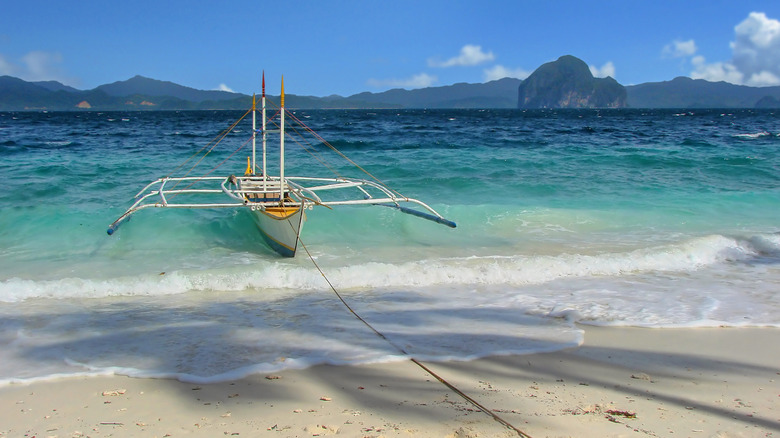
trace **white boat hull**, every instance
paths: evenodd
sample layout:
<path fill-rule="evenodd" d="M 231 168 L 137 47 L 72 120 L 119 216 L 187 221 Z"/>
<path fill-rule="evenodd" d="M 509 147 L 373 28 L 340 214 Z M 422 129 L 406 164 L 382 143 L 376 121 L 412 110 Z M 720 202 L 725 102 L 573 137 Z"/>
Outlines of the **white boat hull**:
<path fill-rule="evenodd" d="M 264 209 L 258 209 L 251 212 L 253 219 L 258 227 L 264 239 L 271 248 L 282 256 L 289 257 L 294 257 L 296 252 L 300 234 L 305 217 L 304 209 L 300 205 L 291 207 L 268 207 Z"/>

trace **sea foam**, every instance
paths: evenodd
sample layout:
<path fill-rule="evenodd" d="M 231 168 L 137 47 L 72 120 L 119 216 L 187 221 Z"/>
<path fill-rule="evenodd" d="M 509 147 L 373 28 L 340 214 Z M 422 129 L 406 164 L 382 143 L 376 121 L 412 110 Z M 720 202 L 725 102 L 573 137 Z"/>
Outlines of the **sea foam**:
<path fill-rule="evenodd" d="M 596 254 L 584 254 L 489 256 L 446 258 L 399 263 L 386 263 L 374 262 L 344 266 L 329 266 L 325 272 L 329 280 L 343 289 L 370 289 L 378 287 L 384 289 L 429 287 L 443 285 L 513 285 L 540 284 L 568 277 L 601 276 L 615 276 L 652 271 L 684 272 L 727 261 L 747 260 L 761 253 L 777 253 L 779 249 L 777 235 L 755 236 L 749 239 L 737 239 L 713 234 L 679 243 L 624 252 L 611 252 Z M 313 266 L 276 262 L 257 265 L 244 265 L 212 270 L 182 270 L 165 273 L 109 278 L 66 278 L 55 280 L 38 280 L 11 278 L 0 282 L 0 302 L 14 302 L 34 298 L 62 299 L 181 294 L 190 291 L 224 291 L 289 289 L 307 291 L 326 289 L 327 284 Z"/>

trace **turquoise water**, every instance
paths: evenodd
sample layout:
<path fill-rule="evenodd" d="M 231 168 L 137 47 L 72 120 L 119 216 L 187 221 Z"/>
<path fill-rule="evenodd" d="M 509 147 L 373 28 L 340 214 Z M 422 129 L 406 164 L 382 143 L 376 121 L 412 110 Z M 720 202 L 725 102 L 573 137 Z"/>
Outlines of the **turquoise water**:
<path fill-rule="evenodd" d="M 430 360 L 465 359 L 487 355 L 552 350 L 578 344 L 582 337 L 573 322 L 656 327 L 780 324 L 780 117 L 770 110 L 563 110 L 297 111 L 293 113 L 330 143 L 392 188 L 428 203 L 459 226 L 451 229 L 385 208 L 355 207 L 310 210 L 301 240 L 334 285 L 362 315 L 417 356 Z M 249 373 L 326 363 L 360 363 L 400 359 L 395 351 L 361 326 L 338 302 L 304 251 L 294 259 L 281 259 L 263 244 L 247 212 L 155 209 L 139 212 L 110 238 L 105 231 L 147 182 L 167 174 L 243 114 L 239 111 L 201 112 L 71 113 L 0 113 L 0 292 L 0 380 L 31 379 L 60 374 L 119 373 L 140 376 L 169 376 L 192 381 L 224 380 Z M 206 172 L 246 142 L 252 128 L 247 120 L 225 138 L 202 165 Z M 288 141 L 287 174 L 331 176 L 307 153 Z M 249 154 L 246 146 L 214 174 L 242 174 Z M 332 162 L 344 175 L 362 177 L 344 164 Z"/>

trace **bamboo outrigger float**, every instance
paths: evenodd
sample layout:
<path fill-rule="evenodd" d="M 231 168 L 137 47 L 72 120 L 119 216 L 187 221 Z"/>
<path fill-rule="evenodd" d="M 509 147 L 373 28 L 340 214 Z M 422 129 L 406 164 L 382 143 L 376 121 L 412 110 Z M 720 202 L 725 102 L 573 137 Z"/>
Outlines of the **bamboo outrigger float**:
<path fill-rule="evenodd" d="M 137 211 L 149 208 L 176 208 L 197 209 L 210 208 L 248 209 L 268 245 L 282 256 L 295 257 L 302 227 L 306 219 L 306 211 L 316 206 L 371 205 L 385 206 L 454 228 L 457 224 L 445 218 L 428 205 L 416 199 L 405 197 L 387 187 L 377 180 L 359 179 L 338 176 L 333 178 L 285 176 L 285 134 L 286 114 L 296 121 L 300 122 L 286 111 L 284 103 L 284 84 L 282 79 L 281 97 L 278 118 L 266 118 L 265 80 L 263 76 L 261 102 L 261 128 L 257 127 L 257 105 L 254 97 L 251 111 L 253 120 L 252 154 L 243 177 L 232 175 L 225 177 L 204 176 L 164 177 L 151 182 L 138 193 L 132 206 L 108 227 L 107 233 L 111 235 Z M 267 137 L 269 133 L 279 133 L 279 174 L 272 176 L 267 173 Z M 258 175 L 256 163 L 256 143 L 259 136 L 262 143 L 262 167 Z M 221 197 L 221 202 L 199 202 L 205 197 Z M 268 123 L 278 124 L 278 129 L 267 130 Z M 175 202 L 180 196 L 186 199 L 192 197 L 197 200 Z M 178 189 L 178 184 L 186 184 L 185 188 Z"/>

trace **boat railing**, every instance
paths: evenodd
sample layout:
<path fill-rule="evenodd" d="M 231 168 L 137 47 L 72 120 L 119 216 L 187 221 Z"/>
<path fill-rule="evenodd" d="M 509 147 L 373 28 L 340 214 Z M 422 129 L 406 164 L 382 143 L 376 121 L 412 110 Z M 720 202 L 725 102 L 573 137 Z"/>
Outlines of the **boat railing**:
<path fill-rule="evenodd" d="M 310 208 L 316 205 L 326 206 L 353 205 L 377 205 L 395 208 L 402 212 L 437 222 L 455 228 L 454 223 L 446 219 L 431 207 L 419 200 L 398 195 L 383 185 L 369 180 L 343 178 L 285 177 L 285 196 L 280 196 L 280 177 L 236 176 L 232 175 L 226 178 L 221 176 L 209 177 L 164 177 L 151 182 L 136 194 L 134 204 L 108 228 L 108 234 L 113 234 L 120 224 L 137 211 L 153 207 L 176 208 L 238 208 L 247 207 L 254 209 L 283 205 L 303 205 Z M 176 202 L 175 197 L 182 195 L 216 195 L 225 194 L 235 202 Z M 320 193 L 346 189 L 354 187 L 360 194 L 360 198 L 346 197 L 339 199 L 328 199 Z M 199 184 L 219 182 L 219 188 L 194 187 Z M 424 212 L 400 205 L 404 203 L 415 204 L 424 210 Z M 177 188 L 180 183 L 189 183 L 185 188 Z M 274 193 L 275 197 L 266 197 Z"/>
<path fill-rule="evenodd" d="M 397 195 L 385 186 L 377 182 L 360 179 L 336 178 L 296 177 L 287 178 L 291 184 L 297 181 L 320 182 L 326 182 L 327 184 L 315 186 L 307 186 L 295 185 L 311 192 L 333 190 L 354 187 L 364 194 L 363 199 L 352 199 L 321 202 L 325 206 L 348 205 L 377 205 L 395 208 L 404 213 L 430 220 L 454 228 L 456 224 L 440 215 L 437 211 L 425 203 L 416 199 Z M 402 206 L 401 203 L 409 203 L 418 205 L 429 213 L 423 212 Z M 384 195 L 384 197 L 373 197 L 366 187 L 375 189 Z"/>

